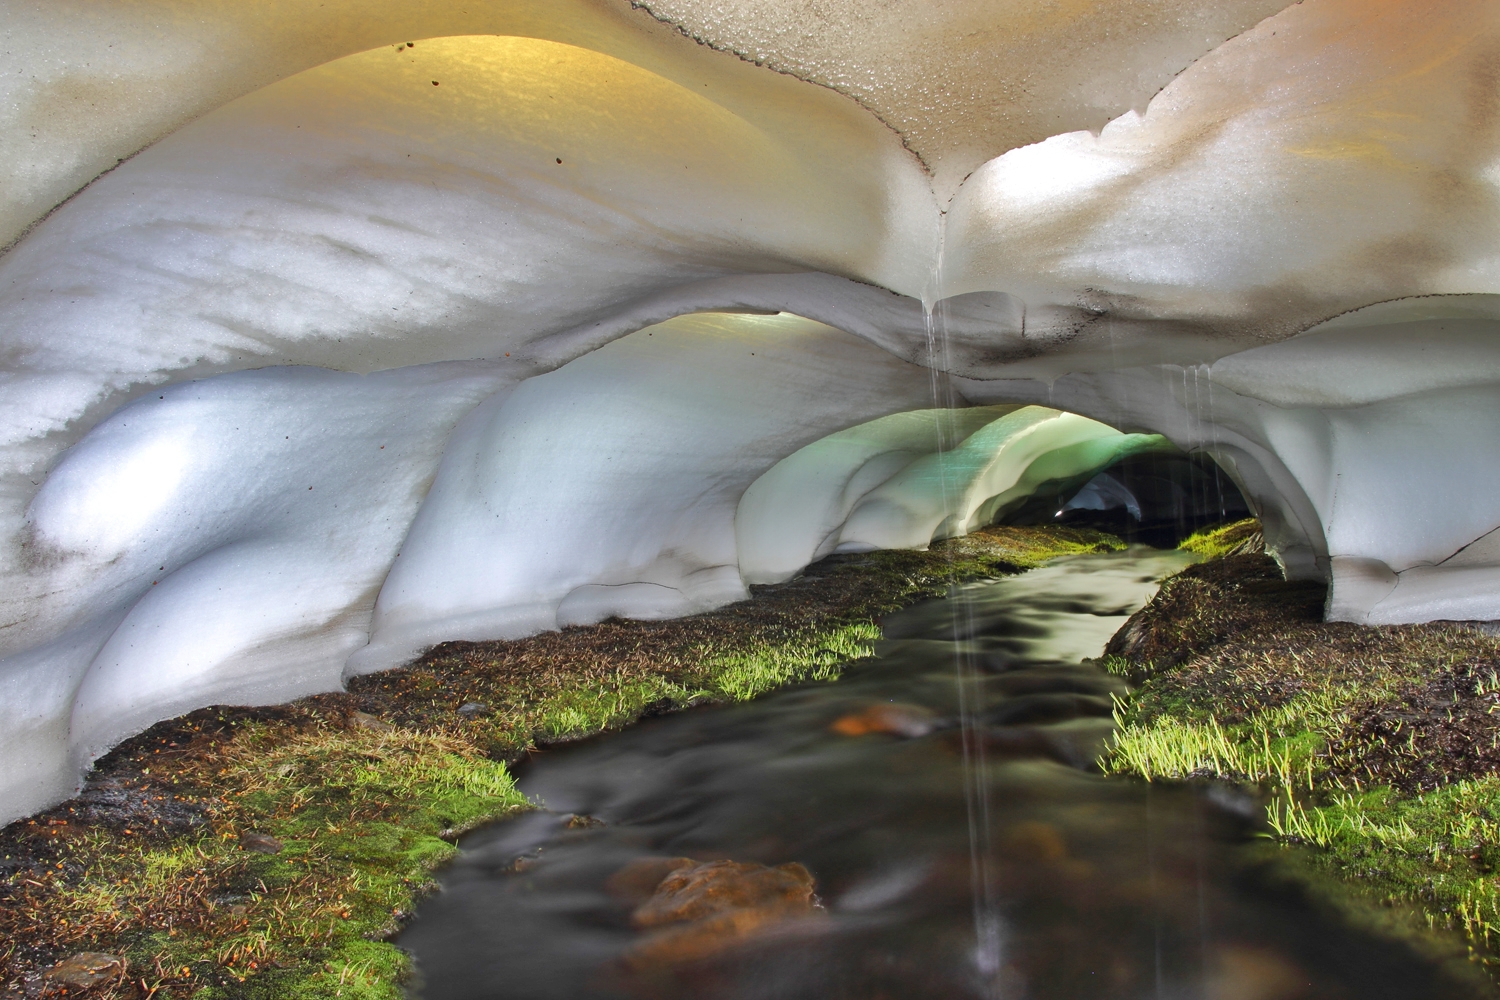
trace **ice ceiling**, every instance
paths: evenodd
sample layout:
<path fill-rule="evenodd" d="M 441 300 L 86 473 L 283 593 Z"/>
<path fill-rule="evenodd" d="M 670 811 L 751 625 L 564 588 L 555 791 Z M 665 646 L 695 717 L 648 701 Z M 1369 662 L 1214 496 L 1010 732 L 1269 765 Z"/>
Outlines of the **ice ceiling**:
<path fill-rule="evenodd" d="M 272 701 L 336 687 L 348 672 L 388 668 L 439 639 L 502 637 L 615 615 L 673 616 L 732 600 L 838 546 L 913 545 L 965 528 L 1041 478 L 1078 472 L 1161 441 L 1212 455 L 1247 492 L 1290 576 L 1331 578 L 1330 617 L 1372 623 L 1500 617 L 1500 9 L 1484 0 L 1132 0 L 814 0 L 507 3 L 488 0 L 141 0 L 0 1 L 8 73 L 0 81 L 0 363 L 4 366 L 0 459 L 0 821 L 60 799 L 102 749 L 150 722 L 211 702 Z M 949 464 L 935 473 L 934 400 L 968 406 L 949 418 Z"/>

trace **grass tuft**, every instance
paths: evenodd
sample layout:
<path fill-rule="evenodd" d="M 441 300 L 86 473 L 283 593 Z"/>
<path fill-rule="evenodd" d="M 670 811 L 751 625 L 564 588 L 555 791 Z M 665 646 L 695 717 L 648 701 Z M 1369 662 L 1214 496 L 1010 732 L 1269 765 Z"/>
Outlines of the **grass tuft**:
<path fill-rule="evenodd" d="M 730 701 L 749 700 L 769 691 L 799 681 L 829 681 L 837 679 L 844 664 L 872 655 L 874 642 L 880 638 L 880 629 L 872 623 L 858 623 L 837 628 L 815 641 L 796 642 L 760 649 L 711 653 L 705 658 L 705 667 L 711 675 L 714 689 Z"/>
<path fill-rule="evenodd" d="M 1223 558 L 1234 555 L 1264 553 L 1264 541 L 1259 519 L 1250 518 L 1194 533 L 1179 544 L 1179 548 L 1210 559 Z"/>

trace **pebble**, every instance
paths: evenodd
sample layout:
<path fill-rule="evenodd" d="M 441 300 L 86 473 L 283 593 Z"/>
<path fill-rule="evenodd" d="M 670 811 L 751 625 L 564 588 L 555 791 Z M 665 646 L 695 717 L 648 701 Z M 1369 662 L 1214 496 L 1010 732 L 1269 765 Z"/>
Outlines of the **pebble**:
<path fill-rule="evenodd" d="M 57 964 L 46 975 L 47 979 L 57 984 L 86 988 L 120 976 L 126 968 L 126 962 L 122 957 L 104 953 L 90 952 L 79 952 Z"/>
<path fill-rule="evenodd" d="M 396 731 L 396 727 L 376 717 L 360 711 L 354 711 L 350 717 L 350 722 L 353 726 L 381 733 L 390 733 Z"/>
<path fill-rule="evenodd" d="M 459 714 L 468 717 L 477 717 L 490 714 L 491 710 L 490 706 L 483 703 L 475 702 L 468 702 L 461 705 L 457 710 Z"/>
<path fill-rule="evenodd" d="M 239 843 L 242 849 L 248 852 L 263 854 L 277 854 L 283 849 L 283 843 L 278 839 L 269 835 L 251 831 L 242 831 L 239 836 Z"/>

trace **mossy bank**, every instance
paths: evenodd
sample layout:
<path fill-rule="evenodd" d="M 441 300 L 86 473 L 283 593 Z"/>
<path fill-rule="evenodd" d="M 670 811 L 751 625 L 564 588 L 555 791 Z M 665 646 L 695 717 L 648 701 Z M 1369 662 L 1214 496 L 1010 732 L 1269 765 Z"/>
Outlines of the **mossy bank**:
<path fill-rule="evenodd" d="M 826 559 L 789 584 L 758 588 L 752 600 L 692 618 L 658 622 L 613 621 L 508 642 L 442 644 L 405 669 L 355 680 L 348 691 L 267 709 L 210 708 L 151 728 L 98 761 L 81 797 L 0 832 L 0 970 L 7 996 L 395 998 L 407 971 L 406 956 L 389 942 L 462 831 L 530 806 L 513 786 L 507 766 L 539 745 L 592 735 L 646 715 L 698 704 L 746 699 L 785 684 L 833 679 L 878 636 L 878 616 L 944 590 L 953 582 L 1016 572 L 1058 555 L 1120 548 L 1112 536 L 1058 528 L 993 528 L 919 552 L 895 551 Z"/>
<path fill-rule="evenodd" d="M 1265 810 L 1267 834 L 1284 845 L 1303 847 L 1298 866 L 1336 880 L 1376 908 L 1367 914 L 1438 951 L 1458 952 L 1496 975 L 1500 911 L 1500 640 L 1484 626 L 1459 622 L 1377 627 L 1323 622 L 1323 585 L 1285 583 L 1273 561 L 1257 551 L 1255 524 L 1248 522 L 1183 543 L 1209 558 L 1170 579 L 1112 641 L 1104 665 L 1139 686 L 1119 715 L 1120 729 L 1104 768 L 1153 780 L 1225 781 L 1251 790 Z"/>

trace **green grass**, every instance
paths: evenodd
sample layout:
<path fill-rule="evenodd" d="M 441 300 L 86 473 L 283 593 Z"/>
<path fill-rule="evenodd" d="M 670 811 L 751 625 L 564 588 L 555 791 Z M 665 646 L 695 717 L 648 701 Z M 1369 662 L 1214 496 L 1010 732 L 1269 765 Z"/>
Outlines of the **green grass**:
<path fill-rule="evenodd" d="M 880 638 L 880 629 L 872 623 L 857 623 L 834 629 L 811 640 L 795 641 L 759 649 L 710 653 L 704 660 L 712 689 L 728 700 L 744 701 L 795 682 L 836 680 L 847 663 L 872 655 L 874 642 Z"/>
<path fill-rule="evenodd" d="M 1311 788 L 1317 759 L 1326 749 L 1327 735 L 1341 720 L 1340 709 L 1353 695 L 1349 690 L 1335 689 L 1310 693 L 1275 707 L 1254 712 L 1243 722 L 1225 727 L 1212 713 L 1200 719 L 1184 718 L 1191 710 L 1173 714 L 1159 714 L 1147 721 L 1134 720 L 1126 704 L 1117 698 L 1116 720 L 1118 728 L 1108 755 L 1099 762 L 1106 773 L 1133 773 L 1149 780 L 1209 777 L 1271 784 L 1287 789 L 1297 788 L 1299 781 Z"/>
<path fill-rule="evenodd" d="M 651 705 L 667 702 L 675 706 L 743 701 L 795 683 L 836 680 L 848 662 L 870 655 L 873 642 L 879 638 L 879 628 L 868 621 L 794 635 L 761 644 L 708 643 L 693 652 L 698 666 L 687 675 L 686 683 L 668 676 L 627 677 L 620 673 L 588 686 L 561 689 L 530 705 L 524 717 L 500 720 L 503 732 L 492 731 L 492 737 L 514 746 L 528 746 L 540 739 L 551 743 L 617 729 L 634 721 Z"/>
<path fill-rule="evenodd" d="M 1472 960 L 1490 967 L 1496 964 L 1494 950 L 1500 943 L 1500 897 L 1494 872 L 1500 867 L 1500 775 L 1460 781 L 1412 796 L 1382 784 L 1368 786 L 1328 773 L 1329 748 L 1347 719 L 1342 710 L 1364 691 L 1334 689 L 1300 698 L 1227 726 L 1211 714 L 1195 722 L 1164 713 L 1148 721 L 1132 720 L 1124 702 L 1117 709 L 1118 734 L 1100 764 L 1105 773 L 1134 775 L 1147 780 L 1216 779 L 1250 787 L 1262 801 L 1268 831 L 1284 845 L 1312 847 L 1314 865 L 1390 905 L 1396 914 L 1415 914 L 1408 931 L 1452 930 L 1465 936 Z"/>
<path fill-rule="evenodd" d="M 1104 669 L 1142 682 L 1129 701 L 1116 702 L 1117 731 L 1099 766 L 1107 773 L 1136 776 L 1148 781 L 1213 780 L 1235 783 L 1258 797 L 1264 810 L 1266 836 L 1288 847 L 1305 849 L 1312 868 L 1342 880 L 1360 898 L 1377 900 L 1393 923 L 1415 937 L 1450 932 L 1461 934 L 1472 960 L 1495 972 L 1500 923 L 1500 777 L 1494 766 L 1500 734 L 1494 714 L 1500 701 L 1500 644 L 1477 632 L 1450 625 L 1369 628 L 1318 621 L 1295 609 L 1296 590 L 1269 582 L 1253 557 L 1237 553 L 1234 559 L 1185 571 L 1127 626 L 1134 654 L 1116 652 L 1100 661 Z M 1218 531 L 1201 538 L 1204 550 L 1233 551 L 1240 543 Z"/>
<path fill-rule="evenodd" d="M 1179 548 L 1207 558 L 1221 558 L 1235 554 L 1263 551 L 1263 544 L 1261 526 L 1258 519 L 1251 518 L 1194 533 L 1180 543 Z"/>
<path fill-rule="evenodd" d="M 1394 903 L 1412 901 L 1420 904 L 1428 929 L 1444 928 L 1463 932 L 1475 960 L 1493 966 L 1495 946 L 1500 943 L 1500 901 L 1493 869 L 1500 860 L 1500 775 L 1453 783 L 1416 796 L 1403 796 L 1387 786 L 1329 793 L 1319 805 L 1284 797 L 1270 806 L 1270 824 L 1280 838 L 1318 847 L 1323 866 L 1345 877 L 1356 879 Z"/>

